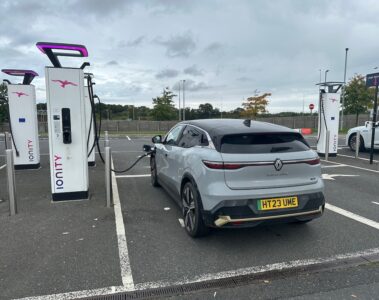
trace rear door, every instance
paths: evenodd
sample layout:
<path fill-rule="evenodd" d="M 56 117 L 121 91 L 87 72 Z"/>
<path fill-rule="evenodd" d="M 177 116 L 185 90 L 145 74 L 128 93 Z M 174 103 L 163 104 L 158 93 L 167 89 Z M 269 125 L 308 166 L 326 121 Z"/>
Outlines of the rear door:
<path fill-rule="evenodd" d="M 316 183 L 320 177 L 321 171 L 317 154 L 311 150 L 301 134 L 289 132 L 290 133 L 274 133 L 244 134 L 224 136 L 221 142 L 221 152 L 224 163 L 224 172 L 226 185 L 232 189 L 251 189 L 274 188 L 306 185 Z"/>

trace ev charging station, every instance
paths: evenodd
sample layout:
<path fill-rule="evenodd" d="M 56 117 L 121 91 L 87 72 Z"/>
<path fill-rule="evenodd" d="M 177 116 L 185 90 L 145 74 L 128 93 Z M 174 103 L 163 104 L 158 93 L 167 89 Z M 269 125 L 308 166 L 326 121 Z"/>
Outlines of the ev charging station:
<path fill-rule="evenodd" d="M 338 93 L 344 82 L 325 82 L 318 84 L 320 87 L 319 103 L 318 126 L 317 151 L 320 156 L 325 156 L 327 151 L 330 157 L 337 156 L 338 142 L 339 117 L 340 107 L 340 93 Z"/>
<path fill-rule="evenodd" d="M 12 137 L 12 142 L 14 165 L 15 169 L 38 169 L 40 166 L 40 155 L 38 135 L 38 126 L 36 102 L 35 87 L 31 83 L 35 76 L 39 76 L 36 72 L 29 70 L 2 69 L 2 72 L 11 76 L 23 76 L 23 82 L 20 84 L 12 84 L 7 80 L 3 81 L 7 83 L 7 92 L 9 115 L 9 121 Z"/>
<path fill-rule="evenodd" d="M 87 80 L 88 76 L 89 76 L 93 77 L 91 73 L 85 73 L 85 78 L 86 80 L 84 89 L 85 105 L 86 132 L 88 133 L 87 141 L 88 151 L 88 166 L 95 166 L 95 146 L 94 148 L 95 142 L 95 130 L 94 117 L 93 110 L 89 93 L 89 88 L 92 89 L 91 83 L 92 82 Z"/>
<path fill-rule="evenodd" d="M 50 166 L 51 176 L 52 200 L 57 201 L 88 199 L 89 180 L 88 179 L 88 157 L 86 122 L 86 114 L 84 84 L 84 73 L 83 68 L 62 67 L 58 58 L 59 56 L 72 57 L 88 57 L 86 46 L 69 44 L 39 42 L 36 45 L 42 53 L 46 54 L 54 66 L 45 68 L 46 79 L 47 107 L 49 135 Z"/>

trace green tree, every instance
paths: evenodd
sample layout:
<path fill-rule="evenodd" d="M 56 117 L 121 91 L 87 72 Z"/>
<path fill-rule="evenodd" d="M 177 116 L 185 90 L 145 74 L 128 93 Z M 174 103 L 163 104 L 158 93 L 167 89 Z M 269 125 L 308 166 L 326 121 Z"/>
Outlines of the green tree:
<path fill-rule="evenodd" d="M 153 100 L 153 104 L 154 106 L 152 110 L 152 116 L 153 114 L 155 120 L 175 120 L 177 115 L 175 110 L 173 98 L 177 96 L 171 91 L 170 91 L 168 87 L 163 90 L 162 95 L 152 99 Z"/>
<path fill-rule="evenodd" d="M 259 93 L 256 89 L 254 96 L 247 98 L 247 100 L 246 101 L 242 103 L 244 110 L 241 114 L 241 116 L 248 118 L 253 118 L 257 117 L 258 114 L 262 113 L 266 113 L 267 111 L 266 109 L 269 102 L 267 98 L 267 97 L 271 96 L 271 93 L 264 93 L 260 96 Z"/>
<path fill-rule="evenodd" d="M 356 114 L 356 126 L 358 126 L 358 122 L 359 114 L 367 112 L 369 108 L 372 108 L 372 103 L 374 96 L 374 89 L 370 89 L 366 86 L 365 81 L 365 77 L 360 74 L 356 74 L 347 84 L 343 91 L 344 103 L 344 114 Z"/>
<path fill-rule="evenodd" d="M 7 88 L 5 83 L 1 83 L 0 86 L 0 123 L 2 123 L 6 121 L 8 119 L 7 114 L 7 104 L 4 100 L 7 96 Z"/>
<path fill-rule="evenodd" d="M 198 110 L 198 118 L 203 119 L 211 118 L 214 110 L 213 107 L 210 103 L 206 103 L 204 104 L 200 104 Z"/>

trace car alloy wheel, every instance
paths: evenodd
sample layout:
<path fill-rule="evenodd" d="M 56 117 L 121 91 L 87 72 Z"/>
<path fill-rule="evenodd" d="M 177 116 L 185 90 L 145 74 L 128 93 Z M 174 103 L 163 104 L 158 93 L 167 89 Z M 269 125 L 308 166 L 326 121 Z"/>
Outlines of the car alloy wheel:
<path fill-rule="evenodd" d="M 193 232 L 195 229 L 196 220 L 196 216 L 194 196 L 192 191 L 189 185 L 186 185 L 183 191 L 182 196 L 183 211 L 184 223 L 186 228 L 189 232 Z"/>

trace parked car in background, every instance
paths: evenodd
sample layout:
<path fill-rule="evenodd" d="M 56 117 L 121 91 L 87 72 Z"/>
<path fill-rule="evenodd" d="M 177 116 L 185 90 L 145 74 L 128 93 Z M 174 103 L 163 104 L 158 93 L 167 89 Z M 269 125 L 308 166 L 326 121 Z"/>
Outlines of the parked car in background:
<path fill-rule="evenodd" d="M 357 134 L 359 131 L 360 135 L 360 151 L 364 151 L 367 149 L 371 148 L 372 132 L 372 122 L 370 121 L 366 121 L 364 126 L 360 126 L 349 129 L 346 135 L 346 146 L 350 146 L 348 147 L 353 151 L 357 150 L 356 149 L 357 141 Z M 379 127 L 378 129 L 379 122 L 377 122 L 376 125 L 374 144 L 374 149 L 379 149 Z"/>
<path fill-rule="evenodd" d="M 321 176 L 320 160 L 316 152 L 311 149 L 300 133 L 288 128 L 268 123 L 246 120 L 215 119 L 211 120 L 198 120 L 181 122 L 172 128 L 165 137 L 155 136 L 153 140 L 155 149 L 150 158 L 152 186 L 161 186 L 181 205 L 186 232 L 193 237 L 205 235 L 210 227 L 249 227 L 261 224 L 284 222 L 295 222 L 304 223 L 322 215 L 324 208 L 324 185 Z M 145 146 L 145 150 L 150 150 L 149 146 Z"/>

